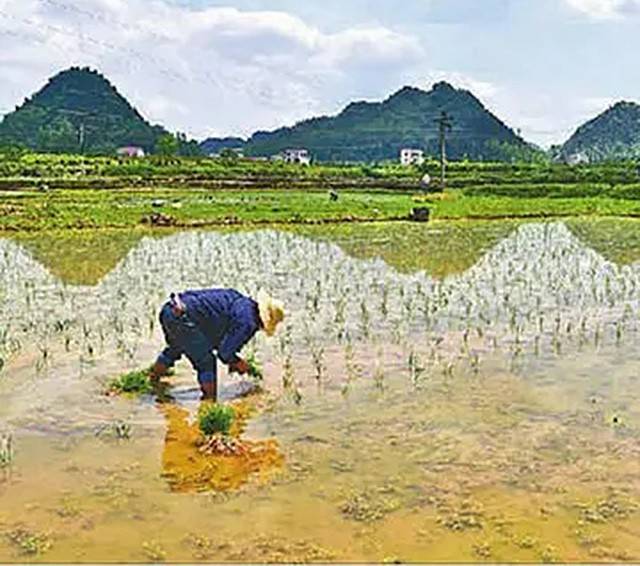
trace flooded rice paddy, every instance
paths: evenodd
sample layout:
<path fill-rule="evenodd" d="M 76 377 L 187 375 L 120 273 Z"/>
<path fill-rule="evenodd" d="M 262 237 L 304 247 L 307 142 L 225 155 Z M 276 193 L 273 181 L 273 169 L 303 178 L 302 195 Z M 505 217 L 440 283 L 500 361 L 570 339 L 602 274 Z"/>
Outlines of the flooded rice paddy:
<path fill-rule="evenodd" d="M 640 300 L 640 224 L 633 221 L 573 221 L 564 223 L 468 223 L 421 226 L 405 224 L 249 231 L 22 236 L 0 240 L 0 561 L 477 561 L 640 561 L 640 412 L 638 311 Z M 199 405 L 196 381 L 188 364 L 178 366 L 167 403 L 103 395 L 108 379 L 151 362 L 162 344 L 156 313 L 170 292 L 187 288 L 231 286 L 251 294 L 263 285 L 286 300 L 290 314 L 278 337 L 248 346 L 265 365 L 265 393 L 244 395 L 249 386 L 221 370 L 223 399 L 236 405 L 243 417 L 240 434 L 254 452 L 246 459 L 207 459 L 196 450 L 197 434 L 193 420 Z"/>

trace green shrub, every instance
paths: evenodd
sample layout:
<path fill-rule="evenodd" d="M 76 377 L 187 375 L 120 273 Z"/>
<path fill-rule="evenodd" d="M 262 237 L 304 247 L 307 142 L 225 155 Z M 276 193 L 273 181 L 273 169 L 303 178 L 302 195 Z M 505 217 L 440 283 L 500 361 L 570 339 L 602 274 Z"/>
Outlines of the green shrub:
<path fill-rule="evenodd" d="M 206 436 L 210 436 L 216 434 L 228 435 L 235 416 L 233 408 L 224 405 L 216 404 L 203 404 L 199 411 L 199 426 L 202 433 Z"/>

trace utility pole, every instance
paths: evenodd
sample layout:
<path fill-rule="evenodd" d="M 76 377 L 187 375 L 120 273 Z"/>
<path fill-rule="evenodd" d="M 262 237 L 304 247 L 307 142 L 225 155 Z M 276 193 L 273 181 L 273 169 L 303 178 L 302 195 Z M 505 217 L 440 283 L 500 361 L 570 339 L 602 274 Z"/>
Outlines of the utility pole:
<path fill-rule="evenodd" d="M 85 137 L 85 125 L 82 121 L 79 127 L 79 145 L 80 153 L 82 154 L 84 153 Z"/>
<path fill-rule="evenodd" d="M 438 125 L 439 129 L 440 151 L 441 177 L 441 188 L 444 190 L 446 182 L 446 136 L 447 132 L 451 131 L 453 126 L 452 120 L 446 111 L 442 111 L 440 118 L 434 121 Z"/>
<path fill-rule="evenodd" d="M 86 143 L 86 120 L 91 116 L 92 112 L 69 110 L 62 110 L 61 112 L 72 117 L 78 117 L 79 123 L 76 129 L 75 127 L 77 138 L 78 152 L 83 155 Z M 75 121 L 70 119 L 72 128 Z"/>

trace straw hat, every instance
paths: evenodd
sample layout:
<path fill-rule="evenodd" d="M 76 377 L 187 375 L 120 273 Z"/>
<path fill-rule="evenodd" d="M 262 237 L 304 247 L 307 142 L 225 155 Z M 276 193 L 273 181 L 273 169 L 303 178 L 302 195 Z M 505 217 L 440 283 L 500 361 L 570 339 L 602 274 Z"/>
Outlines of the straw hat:
<path fill-rule="evenodd" d="M 265 290 L 260 290 L 258 293 L 257 300 L 260 316 L 265 333 L 269 336 L 273 336 L 275 334 L 277 326 L 285 318 L 285 312 L 283 302 L 273 299 Z"/>

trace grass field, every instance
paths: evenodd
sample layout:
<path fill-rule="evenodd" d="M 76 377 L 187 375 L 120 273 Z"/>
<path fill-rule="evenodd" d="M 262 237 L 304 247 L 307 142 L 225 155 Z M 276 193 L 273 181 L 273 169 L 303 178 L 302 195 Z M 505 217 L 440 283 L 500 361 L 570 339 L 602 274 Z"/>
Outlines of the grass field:
<path fill-rule="evenodd" d="M 426 172 L 437 177 L 438 163 L 428 162 L 424 166 L 404 168 L 396 164 L 350 165 L 324 164 L 305 167 L 260 161 L 198 158 L 152 158 L 133 160 L 99 157 L 16 153 L 0 156 L 0 230 L 13 231 L 95 228 L 129 228 L 142 225 L 154 214 L 162 214 L 161 224 L 176 227 L 274 223 L 293 224 L 406 219 L 415 206 L 428 206 L 434 220 L 461 219 L 545 218 L 577 216 L 610 217 L 640 217 L 640 185 L 637 165 L 632 162 L 577 166 L 543 163 L 484 163 L 458 162 L 450 164 L 447 189 L 443 192 L 424 192 L 419 181 Z M 339 198 L 336 202 L 329 198 L 329 190 L 338 191 Z"/>
<path fill-rule="evenodd" d="M 622 199 L 603 196 L 567 198 L 533 198 L 494 196 L 469 196 L 455 189 L 440 195 L 425 195 L 403 191 L 341 191 L 338 202 L 333 202 L 326 191 L 276 190 L 217 190 L 165 188 L 159 189 L 90 190 L 55 190 L 44 193 L 36 191 L 13 191 L 0 193 L 0 231 L 28 231 L 53 229 L 126 228 L 148 225 L 153 214 L 161 214 L 163 224 L 179 227 L 217 225 L 286 224 L 395 220 L 406 219 L 414 207 L 430 207 L 433 220 L 463 219 L 546 218 L 578 216 L 611 217 L 640 217 L 640 200 Z"/>
<path fill-rule="evenodd" d="M 468 196 L 455 191 L 451 193 L 445 193 L 444 198 L 424 198 L 415 200 L 432 208 L 434 217 L 440 219 L 454 219 L 533 218 L 580 216 L 597 216 L 601 217 L 620 216 L 634 217 L 640 215 L 640 201 L 607 197 L 543 198 L 536 198 L 477 196 Z"/>
<path fill-rule="evenodd" d="M 143 224 L 145 219 L 156 212 L 171 218 L 170 223 L 178 226 L 253 223 L 292 223 L 326 221 L 385 220 L 407 216 L 413 205 L 411 195 L 377 192 L 343 192 L 337 202 L 332 202 L 325 191 L 312 192 L 267 190 L 257 191 L 242 190 L 208 191 L 192 189 L 159 189 L 155 190 L 82 191 L 58 190 L 44 194 L 36 192 L 17 192 L 5 193 L 0 196 L 0 228 L 6 230 L 33 230 L 71 228 L 131 227 Z"/>

